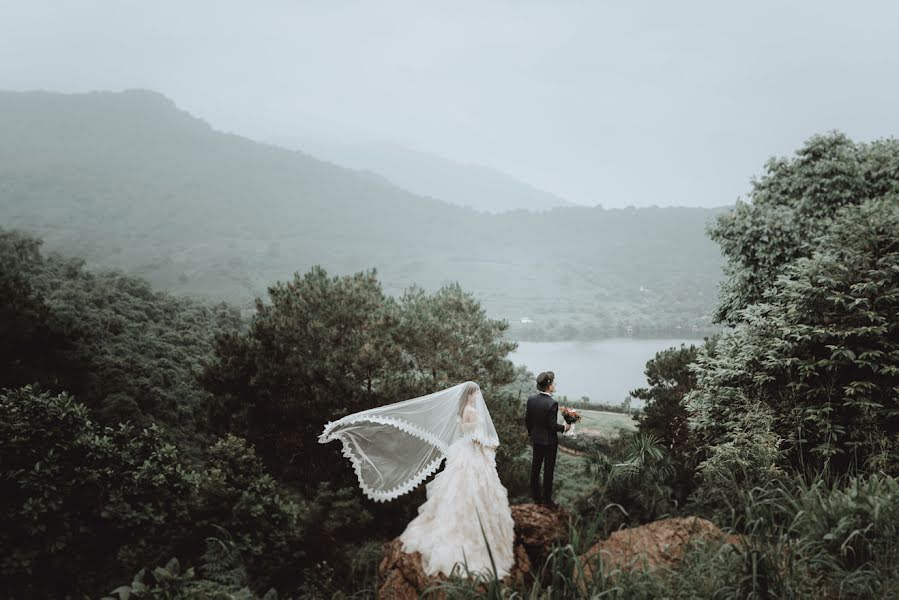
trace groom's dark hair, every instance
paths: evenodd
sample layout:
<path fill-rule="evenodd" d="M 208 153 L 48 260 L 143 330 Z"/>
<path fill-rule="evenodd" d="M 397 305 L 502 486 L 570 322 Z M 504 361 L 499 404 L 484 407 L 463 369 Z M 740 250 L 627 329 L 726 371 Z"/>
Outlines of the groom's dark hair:
<path fill-rule="evenodd" d="M 536 380 L 537 388 L 541 391 L 545 391 L 553 383 L 554 379 L 554 373 L 550 371 L 539 373 Z"/>

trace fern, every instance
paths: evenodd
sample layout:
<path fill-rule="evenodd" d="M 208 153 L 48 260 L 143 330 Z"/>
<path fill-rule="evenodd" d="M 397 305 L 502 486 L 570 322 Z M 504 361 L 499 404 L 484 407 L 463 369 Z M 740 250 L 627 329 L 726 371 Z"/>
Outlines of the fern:
<path fill-rule="evenodd" d="M 200 572 L 206 579 L 226 586 L 241 587 L 249 585 L 249 577 L 239 552 L 229 533 L 222 528 L 217 527 L 224 539 L 213 537 L 206 538 L 206 547 L 202 557 L 202 563 L 200 567 Z"/>

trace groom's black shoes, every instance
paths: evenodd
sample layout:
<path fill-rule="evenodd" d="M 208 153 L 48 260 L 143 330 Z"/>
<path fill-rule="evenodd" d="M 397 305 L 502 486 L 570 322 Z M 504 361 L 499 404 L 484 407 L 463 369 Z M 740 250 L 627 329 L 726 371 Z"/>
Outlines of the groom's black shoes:
<path fill-rule="evenodd" d="M 552 509 L 557 509 L 560 507 L 559 506 L 556 502 L 552 501 L 548 501 L 539 503 L 542 506 Z"/>

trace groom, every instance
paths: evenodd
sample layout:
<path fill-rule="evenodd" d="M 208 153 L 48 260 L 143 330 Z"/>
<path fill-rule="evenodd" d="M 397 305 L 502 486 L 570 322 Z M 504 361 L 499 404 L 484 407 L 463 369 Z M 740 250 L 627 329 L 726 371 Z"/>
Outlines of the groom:
<path fill-rule="evenodd" d="M 558 446 L 558 432 L 568 431 L 571 426 L 558 424 L 558 404 L 551 395 L 555 390 L 553 372 L 549 371 L 539 374 L 536 381 L 539 393 L 528 397 L 525 420 L 533 450 L 530 483 L 534 503 L 550 506 L 556 506 L 552 499 L 553 478 Z M 540 474 L 542 464 L 544 475 L 542 489 L 540 483 Z"/>

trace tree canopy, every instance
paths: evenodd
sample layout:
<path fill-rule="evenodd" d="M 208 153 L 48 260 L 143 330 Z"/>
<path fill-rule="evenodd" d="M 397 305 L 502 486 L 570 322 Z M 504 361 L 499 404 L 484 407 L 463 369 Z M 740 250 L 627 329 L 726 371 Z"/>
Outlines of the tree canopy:
<path fill-rule="evenodd" d="M 813 137 L 793 160 L 770 160 L 767 175 L 755 185 L 752 205 L 740 204 L 729 214 L 722 217 L 711 234 L 721 243 L 731 277 L 721 295 L 720 316 L 734 326 L 713 351 L 702 353 L 698 360 L 697 389 L 690 398 L 693 423 L 709 448 L 732 442 L 746 422 L 740 417 L 752 408 L 768 415 L 771 429 L 794 466 L 835 471 L 894 469 L 899 462 L 899 287 L 899 143 L 892 139 L 857 145 L 841 134 Z"/>

